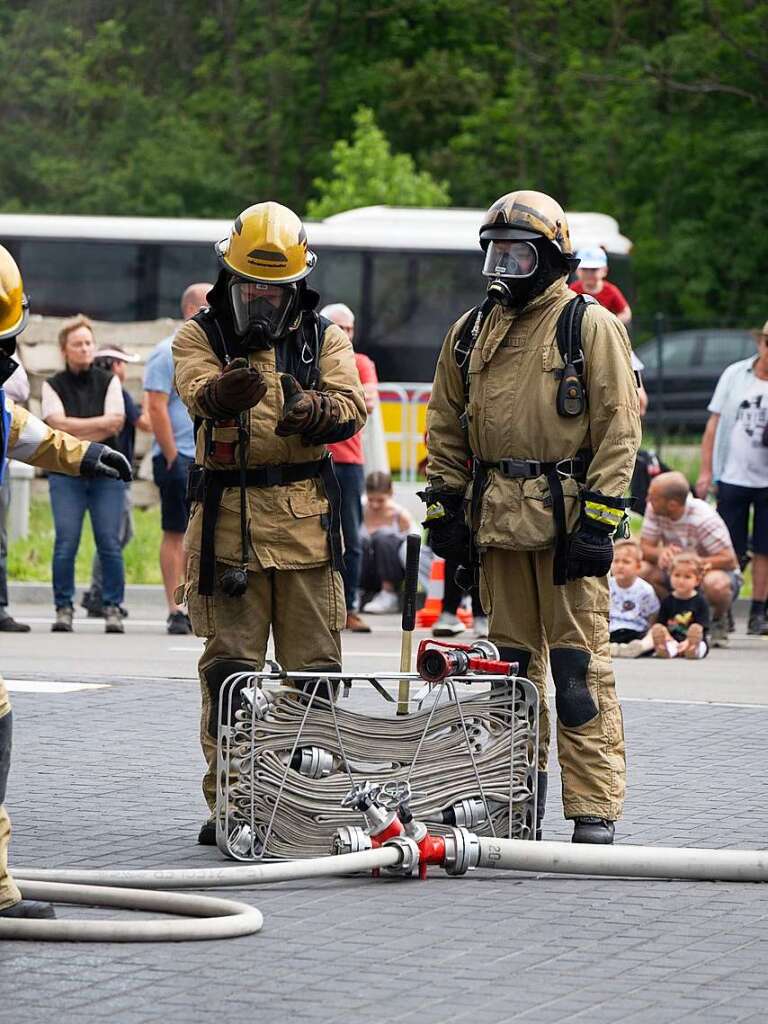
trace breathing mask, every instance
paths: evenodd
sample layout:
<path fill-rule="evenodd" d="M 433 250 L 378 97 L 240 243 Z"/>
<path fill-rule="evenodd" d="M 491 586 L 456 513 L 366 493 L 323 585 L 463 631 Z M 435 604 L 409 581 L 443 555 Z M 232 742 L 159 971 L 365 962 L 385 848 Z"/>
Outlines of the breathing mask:
<path fill-rule="evenodd" d="M 228 285 L 228 289 L 235 329 L 245 350 L 269 349 L 286 336 L 298 311 L 298 287 L 295 283 L 282 285 L 243 279 L 232 275 Z"/>

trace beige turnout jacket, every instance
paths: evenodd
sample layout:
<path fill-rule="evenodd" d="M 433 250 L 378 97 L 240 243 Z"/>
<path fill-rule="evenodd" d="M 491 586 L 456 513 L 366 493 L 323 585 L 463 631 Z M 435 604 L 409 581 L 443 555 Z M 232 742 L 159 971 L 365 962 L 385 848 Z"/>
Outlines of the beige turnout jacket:
<path fill-rule="evenodd" d="M 641 436 L 636 381 L 631 366 L 629 341 L 624 326 L 607 310 L 595 303 L 586 307 L 582 327 L 582 344 L 586 367 L 587 409 L 578 418 L 563 418 L 556 412 L 556 397 L 563 361 L 556 342 L 556 324 L 561 311 L 574 295 L 561 278 L 519 313 L 495 306 L 484 322 L 469 361 L 468 435 L 463 432 L 459 419 L 464 411 L 464 384 L 452 350 L 468 313 L 452 326 L 443 344 L 428 410 L 428 478 L 431 486 L 471 494 L 471 457 L 495 463 L 503 458 L 531 459 L 551 462 L 571 457 L 584 448 L 593 452 L 585 486 L 609 496 L 622 497 L 628 486 Z M 475 528 L 478 546 L 531 550 L 549 547 L 556 538 L 547 478 L 508 479 L 491 469 Z M 574 529 L 578 515 L 578 496 L 583 487 L 574 480 L 563 479 L 568 530 Z"/>
<path fill-rule="evenodd" d="M 248 488 L 248 522 L 251 569 L 290 569 L 321 565 L 329 560 L 326 521 L 330 509 L 321 481 L 315 478 L 281 486 Z M 318 461 L 327 451 L 325 445 L 305 446 L 299 436 L 279 437 L 274 430 L 281 416 L 283 400 L 274 349 L 248 353 L 250 364 L 259 369 L 267 381 L 268 393 L 248 414 L 249 444 L 246 465 L 256 467 Z M 354 420 L 359 431 L 366 421 L 364 396 L 350 341 L 335 324 L 325 330 L 319 363 L 322 389 L 336 398 L 342 407 L 342 420 Z M 211 349 L 202 327 L 190 320 L 177 333 L 173 343 L 176 389 L 193 417 L 206 417 L 198 398 L 203 387 L 221 372 L 222 365 Z M 215 544 L 217 561 L 240 564 L 240 497 L 238 487 L 225 488 L 216 526 Z M 208 418 L 196 435 L 196 463 L 211 469 L 235 469 L 237 464 L 218 461 L 209 454 L 209 440 L 236 442 L 237 427 L 216 425 Z M 194 502 L 192 508 L 185 544 L 193 563 L 200 551 L 202 516 L 202 503 Z"/>

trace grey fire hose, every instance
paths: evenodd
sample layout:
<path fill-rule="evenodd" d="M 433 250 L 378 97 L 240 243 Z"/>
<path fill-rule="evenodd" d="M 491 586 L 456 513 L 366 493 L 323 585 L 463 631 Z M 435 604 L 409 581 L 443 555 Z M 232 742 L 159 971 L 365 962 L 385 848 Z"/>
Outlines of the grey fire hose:
<path fill-rule="evenodd" d="M 207 920 L 126 922 L 120 921 L 0 920 L 0 939 L 22 939 L 96 941 L 157 941 L 222 938 L 256 933 L 262 927 L 262 916 L 256 908 L 226 900 L 153 891 L 183 888 L 244 888 L 260 884 L 325 877 L 335 877 L 378 868 L 398 870 L 408 852 L 404 846 L 395 844 L 367 851 L 309 860 L 223 868 L 168 870 L 58 870 L 20 869 L 15 875 L 25 897 L 187 915 Z M 462 828 L 467 856 L 465 866 L 518 871 L 624 877 L 741 882 L 768 882 L 768 851 L 721 850 L 630 846 L 595 846 L 553 842 L 533 842 L 476 836 Z"/>
<path fill-rule="evenodd" d="M 196 918 L 192 920 L 166 921 L 0 919 L 0 940 L 30 940 L 121 942 L 203 940 L 229 938 L 252 934 L 261 930 L 264 918 L 258 909 L 243 903 L 218 898 L 174 893 L 161 890 L 234 887 L 241 888 L 276 882 L 338 876 L 396 866 L 404 856 L 398 848 L 389 847 L 340 856 L 254 866 L 202 869 L 127 871 L 18 869 L 13 873 L 24 898 L 156 912 Z"/>
<path fill-rule="evenodd" d="M 32 939 L 88 942 L 147 942 L 229 938 L 259 932 L 263 916 L 255 907 L 229 900 L 183 895 L 153 890 L 239 888 L 317 878 L 333 878 L 376 868 L 397 869 L 406 853 L 401 845 L 388 845 L 379 849 L 330 857 L 234 867 L 193 868 L 177 870 L 46 870 L 29 868 L 15 871 L 15 878 L 26 897 L 187 915 L 207 920 L 161 922 L 0 920 L 0 939 Z M 465 867 L 488 867 L 509 870 L 647 879 L 676 879 L 713 882 L 768 882 L 768 850 L 707 850 L 686 847 L 604 846 L 573 845 L 568 843 L 536 843 L 474 836 L 465 829 L 457 829 L 464 834 L 468 855 Z"/>

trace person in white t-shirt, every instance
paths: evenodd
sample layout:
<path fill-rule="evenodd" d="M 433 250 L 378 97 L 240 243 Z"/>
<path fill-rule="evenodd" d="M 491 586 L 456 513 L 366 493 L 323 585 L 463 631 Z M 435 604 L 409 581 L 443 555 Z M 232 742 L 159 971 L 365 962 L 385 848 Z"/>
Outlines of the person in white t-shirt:
<path fill-rule="evenodd" d="M 752 600 L 748 621 L 748 634 L 768 635 L 766 600 L 768 596 L 768 320 L 760 331 L 754 332 L 758 350 L 757 355 L 730 365 L 722 373 L 708 408 L 710 413 L 701 446 L 701 471 L 695 489 L 698 496 L 703 499 L 714 484 L 717 494 L 717 510 L 726 523 L 741 567 L 747 563 L 750 511 L 753 515 L 752 534 Z"/>
<path fill-rule="evenodd" d="M 653 650 L 653 643 L 649 631 L 655 620 L 660 603 L 652 585 L 640 577 L 642 558 L 640 545 L 634 540 L 616 541 L 609 580 L 610 605 L 609 622 L 612 657 L 638 657 Z"/>

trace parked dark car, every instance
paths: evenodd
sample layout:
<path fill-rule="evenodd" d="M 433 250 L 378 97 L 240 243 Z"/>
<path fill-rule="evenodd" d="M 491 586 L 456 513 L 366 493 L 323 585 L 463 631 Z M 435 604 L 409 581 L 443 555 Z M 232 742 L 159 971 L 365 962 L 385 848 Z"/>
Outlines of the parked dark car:
<path fill-rule="evenodd" d="M 663 336 L 663 423 L 666 432 L 701 432 L 708 417 L 707 407 L 720 374 L 729 364 L 756 354 L 754 339 L 749 331 L 736 329 L 696 329 L 669 333 Z M 643 380 L 649 396 L 649 406 L 645 424 L 650 430 L 657 427 L 660 411 L 658 353 L 657 342 L 651 339 L 635 348 L 636 356 L 644 363 Z"/>

